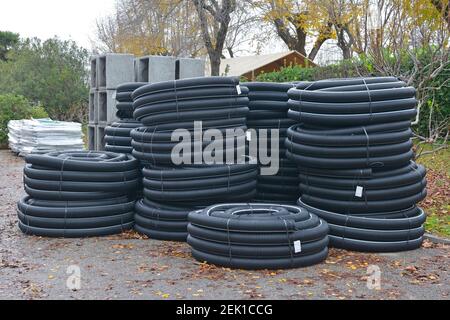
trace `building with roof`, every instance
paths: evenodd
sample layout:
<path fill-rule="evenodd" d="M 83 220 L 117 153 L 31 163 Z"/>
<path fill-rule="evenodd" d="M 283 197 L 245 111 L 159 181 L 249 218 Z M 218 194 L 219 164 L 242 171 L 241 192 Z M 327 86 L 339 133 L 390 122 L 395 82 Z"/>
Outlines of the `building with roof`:
<path fill-rule="evenodd" d="M 291 51 L 285 52 L 271 54 L 250 56 L 245 56 L 232 58 L 222 59 L 220 69 L 220 75 L 245 77 L 250 81 L 254 81 L 259 74 L 277 71 L 284 67 L 292 65 L 298 65 L 306 67 L 311 67 L 316 66 L 316 64 L 297 51 Z"/>

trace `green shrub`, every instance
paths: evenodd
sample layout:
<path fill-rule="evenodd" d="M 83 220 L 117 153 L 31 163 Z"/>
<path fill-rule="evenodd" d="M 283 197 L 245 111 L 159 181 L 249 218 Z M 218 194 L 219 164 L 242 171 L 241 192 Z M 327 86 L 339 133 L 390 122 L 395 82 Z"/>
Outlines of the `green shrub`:
<path fill-rule="evenodd" d="M 339 63 L 321 67 L 307 67 L 307 68 L 297 65 L 291 65 L 286 67 L 282 67 L 280 71 L 259 74 L 256 79 L 257 81 L 268 82 L 281 82 L 304 81 L 312 81 L 333 78 L 340 78 L 357 77 L 363 75 L 374 75 L 371 71 L 369 62 L 362 60 L 346 60 Z"/>
<path fill-rule="evenodd" d="M 30 110 L 29 117 L 32 118 L 37 119 L 48 118 L 48 115 L 44 107 L 42 106 L 34 106 L 30 108 Z"/>
<path fill-rule="evenodd" d="M 7 94 L 3 95 L 0 95 L 0 144 L 6 144 L 8 139 L 7 134 L 7 125 L 10 120 L 16 120 L 32 118 L 44 118 L 48 116 L 45 110 L 42 106 L 32 106 L 28 100 L 25 97 L 11 94 Z"/>
<path fill-rule="evenodd" d="M 256 80 L 264 82 L 280 82 L 303 81 L 310 81 L 314 79 L 313 75 L 315 71 L 315 68 L 306 68 L 296 65 L 294 66 L 282 67 L 280 71 L 276 71 L 267 73 L 262 73 L 257 76 Z"/>
<path fill-rule="evenodd" d="M 87 66 L 89 59 L 88 51 L 79 47 L 74 41 L 64 41 L 57 38 L 53 38 L 45 41 L 37 39 L 23 39 L 8 52 L 8 61 L 0 61 L 0 94 L 12 93 L 26 97 L 33 105 L 42 104 L 51 118 L 57 120 L 70 120 L 82 122 L 87 121 L 89 89 L 88 82 L 89 70 Z"/>

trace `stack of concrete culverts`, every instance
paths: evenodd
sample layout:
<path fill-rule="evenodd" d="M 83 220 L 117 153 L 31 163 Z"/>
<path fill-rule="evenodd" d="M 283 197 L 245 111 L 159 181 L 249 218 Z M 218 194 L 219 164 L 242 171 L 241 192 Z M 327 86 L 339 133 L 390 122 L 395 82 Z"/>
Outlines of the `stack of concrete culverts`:
<path fill-rule="evenodd" d="M 286 158 L 286 152 L 284 142 L 286 137 L 287 129 L 295 124 L 295 120 L 290 119 L 287 114 L 289 107 L 287 103 L 289 99 L 287 91 L 293 87 L 293 84 L 250 82 L 244 84 L 249 90 L 249 113 L 247 117 L 247 127 L 256 131 L 258 137 L 261 135 L 260 130 L 267 130 L 267 136 L 271 139 L 270 130 L 274 129 L 278 130 L 279 136 L 278 142 L 279 154 L 279 169 L 276 175 L 264 175 L 260 173 L 258 176 L 257 194 L 254 200 L 257 202 L 270 202 L 295 204 L 299 196 L 298 177 L 298 170 L 296 164 Z M 259 145 L 257 150 L 268 149 L 270 155 L 271 145 L 270 139 L 265 146 Z"/>
<path fill-rule="evenodd" d="M 189 216 L 188 237 L 187 242 L 191 246 L 193 256 L 198 260 L 228 267 L 251 269 L 277 269 L 309 266 L 320 262 L 326 259 L 328 252 L 328 227 L 326 223 L 304 208 L 288 205 L 252 203 L 232 203 L 215 205 L 202 210 L 191 212 Z"/>
<path fill-rule="evenodd" d="M 129 54 L 109 53 L 91 57 L 90 84 L 91 88 L 89 98 L 89 123 L 87 128 L 88 136 L 88 150 L 105 150 L 105 144 L 106 127 L 117 121 L 114 96 L 118 85 L 128 82 L 135 81 L 134 76 L 134 56 Z"/>
<path fill-rule="evenodd" d="M 327 221 L 330 227 L 330 245 L 342 248 L 365 251 L 394 251 L 414 249 L 420 246 L 423 238 L 425 213 L 415 205 L 426 196 L 425 168 L 412 162 L 411 120 L 416 114 L 415 89 L 392 77 L 375 78 L 339 79 L 297 84 L 297 88 L 289 90 L 289 116 L 298 123 L 289 129 L 286 144 L 288 157 L 299 165 L 301 198 L 299 204 Z"/>
<path fill-rule="evenodd" d="M 201 149 L 196 151 L 195 143 L 199 138 L 196 134 L 194 121 L 202 121 L 201 136 L 206 129 L 214 129 L 222 134 L 228 129 L 241 129 L 237 136 L 216 141 L 225 147 L 225 151 L 233 151 L 235 155 L 234 163 L 241 150 L 245 154 L 245 145 L 238 150 L 237 140 L 245 141 L 246 118 L 248 107 L 247 89 L 239 86 L 238 78 L 220 77 L 208 77 L 162 82 L 141 87 L 133 92 L 134 117 L 145 126 L 131 131 L 133 153 L 145 166 L 143 172 L 144 198 L 136 204 L 136 229 L 152 238 L 166 240 L 185 241 L 187 236 L 187 216 L 190 211 L 224 201 L 246 201 L 255 196 L 257 169 L 256 164 L 248 164 L 244 157 L 240 164 L 232 164 L 208 163 L 202 161 L 202 151 L 206 144 L 200 143 Z M 179 129 L 187 130 L 189 141 L 183 141 L 184 146 L 193 151 L 187 156 L 192 163 L 175 165 L 171 156 L 173 148 L 179 142 L 173 142 L 171 138 L 173 131 Z M 201 163 L 194 162 L 200 155 Z"/>
<path fill-rule="evenodd" d="M 105 136 L 104 140 L 106 144 L 104 149 L 107 151 L 123 153 L 132 153 L 131 138 L 130 133 L 133 129 L 138 128 L 143 125 L 140 122 L 133 119 L 133 103 L 131 95 L 133 91 L 142 86 L 148 84 L 141 82 L 133 82 L 131 83 L 125 83 L 118 86 L 116 90 L 116 117 L 120 119 L 109 126 L 105 128 Z"/>
<path fill-rule="evenodd" d="M 28 195 L 18 202 L 18 209 L 19 227 L 24 233 L 42 236 L 57 237 L 77 237 L 98 236 L 118 233 L 132 228 L 134 219 L 135 194 L 138 187 L 139 177 L 138 161 L 130 155 L 107 152 L 79 151 L 71 152 L 55 152 L 42 155 L 31 154 L 26 157 L 26 164 L 24 170 L 24 178 L 25 190 Z"/>

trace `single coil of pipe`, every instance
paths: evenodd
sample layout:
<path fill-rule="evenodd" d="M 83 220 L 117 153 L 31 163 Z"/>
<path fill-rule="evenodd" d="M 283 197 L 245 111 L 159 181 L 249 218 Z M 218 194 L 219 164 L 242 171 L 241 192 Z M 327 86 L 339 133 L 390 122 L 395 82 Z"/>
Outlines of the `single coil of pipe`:
<path fill-rule="evenodd" d="M 426 215 L 423 210 L 415 206 L 405 210 L 374 213 L 363 215 L 345 215 L 330 211 L 319 209 L 304 202 L 299 200 L 298 205 L 304 207 L 328 222 L 330 229 L 330 245 L 334 247 L 357 251 L 372 252 L 387 252 L 411 250 L 419 248 L 423 240 L 423 235 L 425 231 L 423 225 L 426 219 Z"/>
<path fill-rule="evenodd" d="M 231 199 L 250 199 L 255 193 L 257 170 L 257 166 L 252 164 L 235 164 L 233 165 L 194 165 L 190 167 L 172 168 L 143 168 L 143 174 L 144 196 L 149 199 L 155 201 L 165 201 L 173 203 L 188 203 L 192 205 L 199 205 L 224 201 Z"/>
<path fill-rule="evenodd" d="M 179 123 L 198 121 L 218 121 L 222 119 L 234 119 L 245 118 L 248 112 L 248 107 L 247 88 L 239 86 L 239 79 L 231 77 L 210 77 L 206 78 L 195 78 L 173 81 L 169 81 L 146 85 L 135 90 L 132 95 L 133 99 L 134 114 L 133 115 L 136 120 L 140 121 L 146 126 L 165 125 Z M 245 125 L 245 122 L 240 124 Z"/>
<path fill-rule="evenodd" d="M 210 206 L 202 210 L 190 212 L 188 217 L 189 221 L 187 242 L 191 246 L 192 254 L 197 260 L 228 267 L 250 269 L 272 269 L 302 267 L 318 263 L 324 260 L 328 253 L 328 228 L 327 223 L 305 209 L 297 206 L 274 204 L 250 203 L 229 203 Z"/>
<path fill-rule="evenodd" d="M 131 154 L 133 149 L 131 144 L 132 140 L 130 133 L 134 129 L 141 127 L 143 125 L 139 122 L 134 120 L 125 119 L 127 120 L 120 120 L 110 125 L 105 128 L 105 150 L 118 153 L 127 153 Z"/>
<path fill-rule="evenodd" d="M 145 234 L 151 238 L 162 240 L 186 241 L 187 233 L 187 216 L 190 211 L 206 207 L 211 204 L 229 200 L 248 201 L 254 197 L 256 184 L 257 166 L 250 164 L 234 165 L 195 165 L 183 167 L 147 167 L 142 170 L 143 176 L 144 198 L 136 203 L 135 229 L 139 232 Z"/>
<path fill-rule="evenodd" d="M 349 178 L 340 178 L 319 176 L 304 174 L 300 174 L 300 189 L 302 193 L 301 198 L 303 202 L 320 209 L 332 211 L 343 214 L 369 214 L 378 212 L 402 210 L 413 206 L 425 198 L 426 194 L 426 171 L 423 166 L 412 163 L 410 165 L 394 170 L 374 172 L 370 178 L 363 178 L 357 177 Z"/>
<path fill-rule="evenodd" d="M 116 101 L 116 110 L 117 108 L 116 116 L 120 119 L 133 119 L 133 101 L 132 96 L 133 91 L 144 85 L 149 84 L 145 82 L 130 82 L 128 83 L 124 83 L 120 85 L 116 89 L 115 97 Z"/>
<path fill-rule="evenodd" d="M 55 152 L 42 155 L 30 154 L 25 159 L 24 178 L 25 190 L 28 196 L 19 201 L 17 209 L 20 229 L 27 234 L 55 237 L 74 237 L 97 236 L 122 232 L 132 227 L 134 219 L 134 202 L 140 178 L 138 167 L 138 161 L 130 155 L 101 152 L 76 151 L 72 152 Z"/>
<path fill-rule="evenodd" d="M 201 160 L 208 150 L 212 157 L 216 156 L 216 148 L 220 147 L 222 152 L 217 154 L 218 161 L 225 162 L 227 154 L 233 155 L 236 162 L 240 156 L 245 156 L 246 142 L 245 126 L 234 128 L 233 133 L 227 136 L 227 129 L 219 128 L 213 130 L 218 136 L 209 138 L 204 137 L 203 132 L 200 132 L 201 138 L 197 137 L 195 131 L 184 130 L 182 136 L 174 135 L 172 131 L 160 131 L 152 130 L 147 127 L 142 127 L 132 130 L 130 134 L 132 139 L 131 146 L 133 147 L 132 154 L 141 161 L 153 165 L 174 165 L 173 155 L 188 159 L 190 163 L 198 162 L 199 157 Z"/>
<path fill-rule="evenodd" d="M 387 78 L 369 78 L 325 80 L 309 84 L 301 84 L 295 88 L 290 89 L 288 93 L 290 98 L 288 115 L 293 119 L 304 124 L 327 126 L 333 127 L 340 126 L 362 126 L 371 124 L 403 121 L 412 119 L 416 114 L 415 88 L 407 87 L 404 82 L 389 77 Z"/>

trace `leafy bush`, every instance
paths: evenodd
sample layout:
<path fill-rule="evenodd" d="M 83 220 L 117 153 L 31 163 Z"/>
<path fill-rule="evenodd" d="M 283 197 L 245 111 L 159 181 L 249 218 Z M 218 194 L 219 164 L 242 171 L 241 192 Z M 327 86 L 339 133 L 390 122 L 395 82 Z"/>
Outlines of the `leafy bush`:
<path fill-rule="evenodd" d="M 276 72 L 262 73 L 257 76 L 256 80 L 264 82 L 281 82 L 302 81 L 309 81 L 314 80 L 313 75 L 315 71 L 315 68 L 306 68 L 296 65 L 294 66 L 282 67 L 280 71 Z"/>
<path fill-rule="evenodd" d="M 85 122 L 87 117 L 89 91 L 88 84 L 88 70 L 87 66 L 89 55 L 88 51 L 79 47 L 72 41 L 65 41 L 55 38 L 44 41 L 35 38 L 33 39 L 23 39 L 8 52 L 7 61 L 0 61 L 0 94 L 12 93 L 26 97 L 33 104 L 43 104 L 47 113 L 55 120 L 70 120 Z"/>
<path fill-rule="evenodd" d="M 28 100 L 25 97 L 11 94 L 7 94 L 3 95 L 0 95 L 0 145 L 6 143 L 8 138 L 7 135 L 7 125 L 10 120 L 15 120 L 31 118 L 44 118 L 48 116 L 45 110 L 42 106 L 32 106 Z"/>
<path fill-rule="evenodd" d="M 374 74 L 370 70 L 367 64 L 362 61 L 350 60 L 339 63 L 322 67 L 310 67 L 306 68 L 298 65 L 291 65 L 286 67 L 282 67 L 280 71 L 265 73 L 261 73 L 255 80 L 265 82 L 281 82 L 304 81 L 312 81 L 333 78 L 338 78 L 357 77 L 361 75 L 370 75 Z"/>

